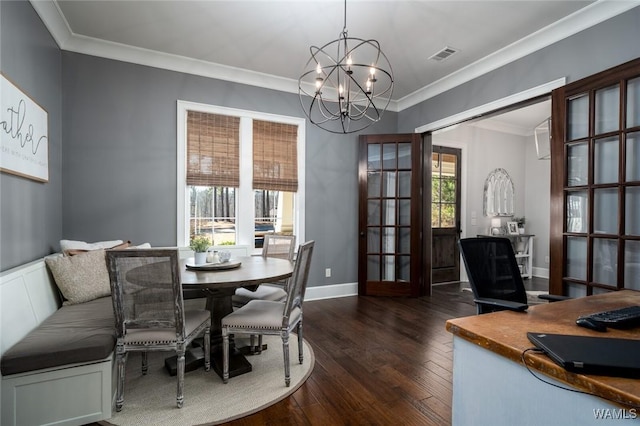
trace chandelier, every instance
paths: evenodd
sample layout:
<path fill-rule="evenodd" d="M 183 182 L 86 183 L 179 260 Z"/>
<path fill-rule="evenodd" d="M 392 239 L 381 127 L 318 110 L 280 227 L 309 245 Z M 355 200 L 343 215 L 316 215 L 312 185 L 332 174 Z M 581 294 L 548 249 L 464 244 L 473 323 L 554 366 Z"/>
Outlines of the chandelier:
<path fill-rule="evenodd" d="M 300 101 L 304 112 L 310 122 L 327 131 L 334 133 L 351 133 L 360 131 L 381 119 L 390 102 L 394 84 L 392 68 L 387 58 L 381 50 L 377 40 L 365 40 L 348 36 L 346 25 L 346 0 L 345 0 L 344 13 L 344 26 L 339 38 L 328 43 L 321 47 L 310 46 L 311 55 L 298 82 Z"/>

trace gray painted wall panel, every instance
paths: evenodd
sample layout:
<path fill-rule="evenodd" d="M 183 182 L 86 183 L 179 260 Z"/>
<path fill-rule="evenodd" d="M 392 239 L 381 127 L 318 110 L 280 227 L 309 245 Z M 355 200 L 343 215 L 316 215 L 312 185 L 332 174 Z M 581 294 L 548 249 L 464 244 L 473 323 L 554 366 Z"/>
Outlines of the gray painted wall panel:
<path fill-rule="evenodd" d="M 63 52 L 64 119 L 63 238 L 87 240 L 128 239 L 136 243 L 148 242 L 158 246 L 176 245 L 176 100 L 181 100 L 298 117 L 302 116 L 297 95 L 73 53 Z M 306 147 L 306 238 L 317 240 L 309 286 L 357 281 L 357 135 L 334 135 L 307 124 Z M 397 126 L 395 113 L 386 113 L 382 122 L 367 130 L 371 133 L 393 133 Z M 332 278 L 324 278 L 324 268 L 332 268 Z"/>
<path fill-rule="evenodd" d="M 2 172 L 0 178 L 0 270 L 9 269 L 55 251 L 62 234 L 62 204 L 61 115 L 61 58 L 59 49 L 28 1 L 1 1 L 0 6 L 0 69 L 4 75 L 48 112 L 49 183 L 43 183 Z"/>

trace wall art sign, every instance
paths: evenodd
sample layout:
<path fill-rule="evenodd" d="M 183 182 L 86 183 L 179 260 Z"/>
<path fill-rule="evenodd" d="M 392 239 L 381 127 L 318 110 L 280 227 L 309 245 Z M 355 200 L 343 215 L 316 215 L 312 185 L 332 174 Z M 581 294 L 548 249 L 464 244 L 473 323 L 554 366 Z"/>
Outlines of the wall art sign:
<path fill-rule="evenodd" d="M 48 166 L 48 113 L 3 75 L 1 75 L 0 96 L 0 170 L 9 173 L 47 183 L 49 179 Z"/>

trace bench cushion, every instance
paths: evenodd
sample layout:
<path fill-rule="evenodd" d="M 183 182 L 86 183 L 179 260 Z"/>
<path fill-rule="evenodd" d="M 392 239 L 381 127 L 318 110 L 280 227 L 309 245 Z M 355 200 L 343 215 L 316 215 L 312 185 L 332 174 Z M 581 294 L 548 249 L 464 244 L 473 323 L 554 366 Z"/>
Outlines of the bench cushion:
<path fill-rule="evenodd" d="M 0 371 L 3 376 L 69 364 L 103 360 L 114 350 L 116 341 L 115 322 L 111 297 L 103 297 L 85 303 L 63 306 L 17 343 L 5 352 L 0 362 Z"/>

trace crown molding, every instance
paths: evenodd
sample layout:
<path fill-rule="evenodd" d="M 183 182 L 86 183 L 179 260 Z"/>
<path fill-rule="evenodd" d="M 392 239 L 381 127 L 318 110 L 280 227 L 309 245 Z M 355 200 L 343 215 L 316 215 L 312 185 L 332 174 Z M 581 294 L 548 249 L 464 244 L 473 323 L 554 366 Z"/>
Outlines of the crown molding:
<path fill-rule="evenodd" d="M 298 93 L 298 82 L 295 80 L 195 59 L 130 46 L 79 35 L 72 32 L 55 0 L 29 0 L 58 45 L 63 50 L 196 75 L 292 93 Z M 518 59 L 592 26 L 625 12 L 640 5 L 640 0 L 599 0 L 594 3 L 566 17 L 431 84 L 399 100 L 391 100 L 388 111 L 399 112 Z"/>
<path fill-rule="evenodd" d="M 398 107 L 401 111 L 460 85 L 489 72 L 499 68 L 575 34 L 634 8 L 640 5 L 640 0 L 630 0 L 626 1 L 614 0 L 598 0 L 588 6 L 501 49 L 404 97 L 398 100 Z"/>

